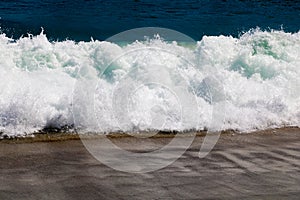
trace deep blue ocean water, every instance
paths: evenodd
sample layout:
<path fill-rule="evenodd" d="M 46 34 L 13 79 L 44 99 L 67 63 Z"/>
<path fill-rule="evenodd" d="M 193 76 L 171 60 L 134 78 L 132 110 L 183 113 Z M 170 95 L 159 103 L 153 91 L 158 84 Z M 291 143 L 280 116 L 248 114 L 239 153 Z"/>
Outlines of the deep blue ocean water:
<path fill-rule="evenodd" d="M 277 0 L 270 1 L 262 0 L 234 0 L 230 1 L 222 0 L 123 0 L 39 0 L 2 0 L 0 3 L 0 23 L 1 31 L 12 37 L 17 38 L 28 33 L 37 34 L 41 32 L 41 27 L 43 27 L 48 38 L 55 40 L 63 40 L 67 38 L 78 41 L 82 40 L 89 41 L 91 37 L 99 40 L 103 40 L 118 33 L 129 29 L 141 27 L 161 27 L 173 29 L 186 34 L 196 40 L 201 40 L 203 35 L 231 35 L 236 36 L 252 28 L 260 27 L 262 29 L 279 29 L 283 28 L 285 32 L 297 32 L 300 27 L 300 1 L 288 0 L 283 1 Z"/>

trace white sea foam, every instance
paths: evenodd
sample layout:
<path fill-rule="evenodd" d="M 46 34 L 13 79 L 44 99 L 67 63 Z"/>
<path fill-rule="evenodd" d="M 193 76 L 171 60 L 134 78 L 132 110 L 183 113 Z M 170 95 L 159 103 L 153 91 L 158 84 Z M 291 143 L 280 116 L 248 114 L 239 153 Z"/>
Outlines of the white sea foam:
<path fill-rule="evenodd" d="M 0 38 L 0 129 L 1 135 L 16 136 L 21 136 L 47 128 L 53 128 L 74 127 L 73 113 L 77 119 L 78 129 L 83 132 L 138 131 L 142 130 L 161 129 L 184 131 L 190 129 L 203 129 L 209 126 L 212 120 L 213 107 L 217 104 L 225 101 L 225 119 L 220 129 L 233 129 L 245 132 L 258 129 L 264 129 L 285 126 L 300 126 L 300 33 L 293 34 L 282 31 L 268 31 L 252 30 L 236 38 L 229 36 L 206 36 L 194 46 L 183 46 L 173 42 L 166 42 L 159 38 L 142 42 L 135 42 L 122 47 L 112 43 L 96 41 L 76 43 L 68 40 L 60 42 L 49 42 L 46 35 L 28 36 L 14 41 L 2 34 Z M 94 104 L 85 106 L 90 103 L 85 96 L 75 95 L 76 105 L 74 105 L 73 93 L 83 77 L 87 82 L 80 86 L 92 87 Z M 130 92 L 128 105 L 124 105 L 127 118 L 122 120 L 119 115 L 121 111 L 114 107 L 120 98 L 117 95 Z M 211 75 L 221 83 L 226 99 L 218 98 L 218 88 L 213 87 L 207 92 L 207 84 L 214 84 L 208 80 Z M 192 104 L 187 100 L 193 98 L 197 103 L 197 109 L 190 109 L 196 115 L 185 115 L 180 107 Z M 124 79 L 126 84 L 131 83 L 137 84 L 134 91 L 125 91 L 121 84 Z M 149 79 L 153 84 L 146 83 Z M 162 81 L 163 85 L 155 84 Z M 91 118 L 96 117 L 96 122 Z"/>

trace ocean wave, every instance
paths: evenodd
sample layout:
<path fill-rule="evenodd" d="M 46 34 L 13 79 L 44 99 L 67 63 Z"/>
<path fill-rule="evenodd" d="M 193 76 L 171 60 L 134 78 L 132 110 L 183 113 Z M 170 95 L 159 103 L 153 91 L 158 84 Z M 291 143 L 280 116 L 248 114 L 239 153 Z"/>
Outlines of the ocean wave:
<path fill-rule="evenodd" d="M 68 40 L 57 42 L 48 40 L 44 33 L 35 36 L 31 35 L 15 40 L 0 34 L 0 133 L 9 137 L 22 136 L 45 129 L 62 129 L 66 127 L 84 132 L 98 132 L 164 130 L 174 130 L 178 131 L 207 129 L 214 120 L 213 112 L 224 112 L 224 118 L 218 129 L 231 129 L 243 132 L 286 126 L 300 126 L 300 33 L 287 33 L 283 31 L 263 31 L 256 29 L 243 34 L 237 38 L 229 36 L 206 36 L 194 44 L 184 44 L 174 41 L 166 41 L 162 38 L 158 37 L 144 41 L 138 41 L 121 45 L 104 41 L 76 42 Z M 120 84 L 125 84 L 139 83 L 139 86 L 130 95 L 129 105 L 122 105 L 122 94 L 128 94 Z M 195 100 L 198 109 L 190 109 L 193 114 L 183 118 L 182 106 L 188 106 L 192 102 L 183 102 L 190 94 Z M 92 87 L 92 104 L 81 92 L 85 91 L 85 87 Z M 216 89 L 213 84 L 208 91 L 211 76 L 220 84 Z M 118 118 L 118 113 L 122 112 L 121 107 L 126 111 L 127 120 Z M 156 86 L 154 82 L 162 82 L 169 87 Z M 220 109 L 215 105 L 222 103 L 224 109 Z M 74 95 L 81 86 L 80 92 Z M 219 90 L 223 91 L 224 99 Z"/>

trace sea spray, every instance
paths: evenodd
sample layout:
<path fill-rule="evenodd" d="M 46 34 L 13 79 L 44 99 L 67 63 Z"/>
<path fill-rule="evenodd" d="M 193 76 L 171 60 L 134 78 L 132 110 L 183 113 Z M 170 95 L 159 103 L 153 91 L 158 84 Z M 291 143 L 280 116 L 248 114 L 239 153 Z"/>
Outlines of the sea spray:
<path fill-rule="evenodd" d="M 85 69 L 85 73 L 79 74 L 97 81 L 97 89 L 96 106 L 91 113 L 87 112 L 83 113 L 82 120 L 88 120 L 90 116 L 96 114 L 99 120 L 97 124 L 83 123 L 80 132 L 144 131 L 156 129 L 152 121 L 153 115 L 167 119 L 165 129 L 183 131 L 192 129 L 203 130 L 209 125 L 213 105 L 209 97 L 209 92 L 205 86 L 207 82 L 205 75 L 213 73 L 215 78 L 222 83 L 226 98 L 225 117 L 222 129 L 232 129 L 244 132 L 287 126 L 300 126 L 300 33 L 287 33 L 283 31 L 262 31 L 255 28 L 237 38 L 229 36 L 205 36 L 194 45 L 184 45 L 174 41 L 166 41 L 162 38 L 157 38 L 143 42 L 137 41 L 122 45 L 104 41 L 76 42 L 68 40 L 59 42 L 49 41 L 44 33 L 34 36 L 30 35 L 14 41 L 2 34 L 0 38 L 0 132 L 10 137 L 22 136 L 48 128 L 74 127 L 74 121 L 72 112 L 74 87 L 79 78 L 78 73 Z M 126 125 L 120 127 L 112 111 L 112 93 L 123 74 L 129 71 L 137 57 L 145 57 L 140 65 L 151 66 L 157 62 L 155 48 L 168 52 L 174 52 L 182 56 L 192 64 L 194 68 L 186 68 L 183 74 L 192 90 L 186 87 L 186 91 L 193 91 L 198 107 L 196 113 L 199 120 L 197 124 L 189 123 L 179 124 L 180 119 L 177 100 L 167 90 L 163 91 L 150 85 L 146 85 L 138 92 L 133 95 L 138 108 L 132 109 L 131 118 Z M 166 53 L 164 64 L 168 66 L 176 66 L 185 69 L 179 59 Z M 126 55 L 105 70 L 117 56 L 129 51 L 136 52 Z M 172 84 L 176 85 L 176 76 L 167 73 L 166 79 L 172 80 Z M 151 110 L 153 101 L 161 105 Z M 135 51 L 146 47 L 150 50 Z M 156 70 L 152 76 L 160 76 Z M 79 100 L 84 105 L 85 99 Z"/>

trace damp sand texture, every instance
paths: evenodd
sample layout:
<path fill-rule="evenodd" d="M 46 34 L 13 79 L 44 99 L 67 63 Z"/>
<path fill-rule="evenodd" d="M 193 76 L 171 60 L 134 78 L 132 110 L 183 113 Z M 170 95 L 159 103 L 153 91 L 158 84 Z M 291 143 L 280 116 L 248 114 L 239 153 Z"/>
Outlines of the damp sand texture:
<path fill-rule="evenodd" d="M 169 166 L 155 172 L 138 174 L 116 171 L 102 164 L 90 155 L 78 138 L 63 140 L 21 142 L 2 140 L 0 146 L 0 199 L 109 199 L 247 199 L 298 199 L 300 192 L 300 155 L 300 130 L 295 128 L 279 129 L 246 134 L 222 134 L 217 144 L 211 153 L 203 159 L 198 158 L 199 148 L 204 138 L 200 136 L 196 137 L 192 145 L 181 158 Z M 110 139 L 120 146 L 134 150 L 140 146 L 136 138 L 128 137 L 116 137 Z M 156 145 L 165 143 L 168 139 L 167 137 L 156 137 L 146 140 L 150 144 Z"/>

